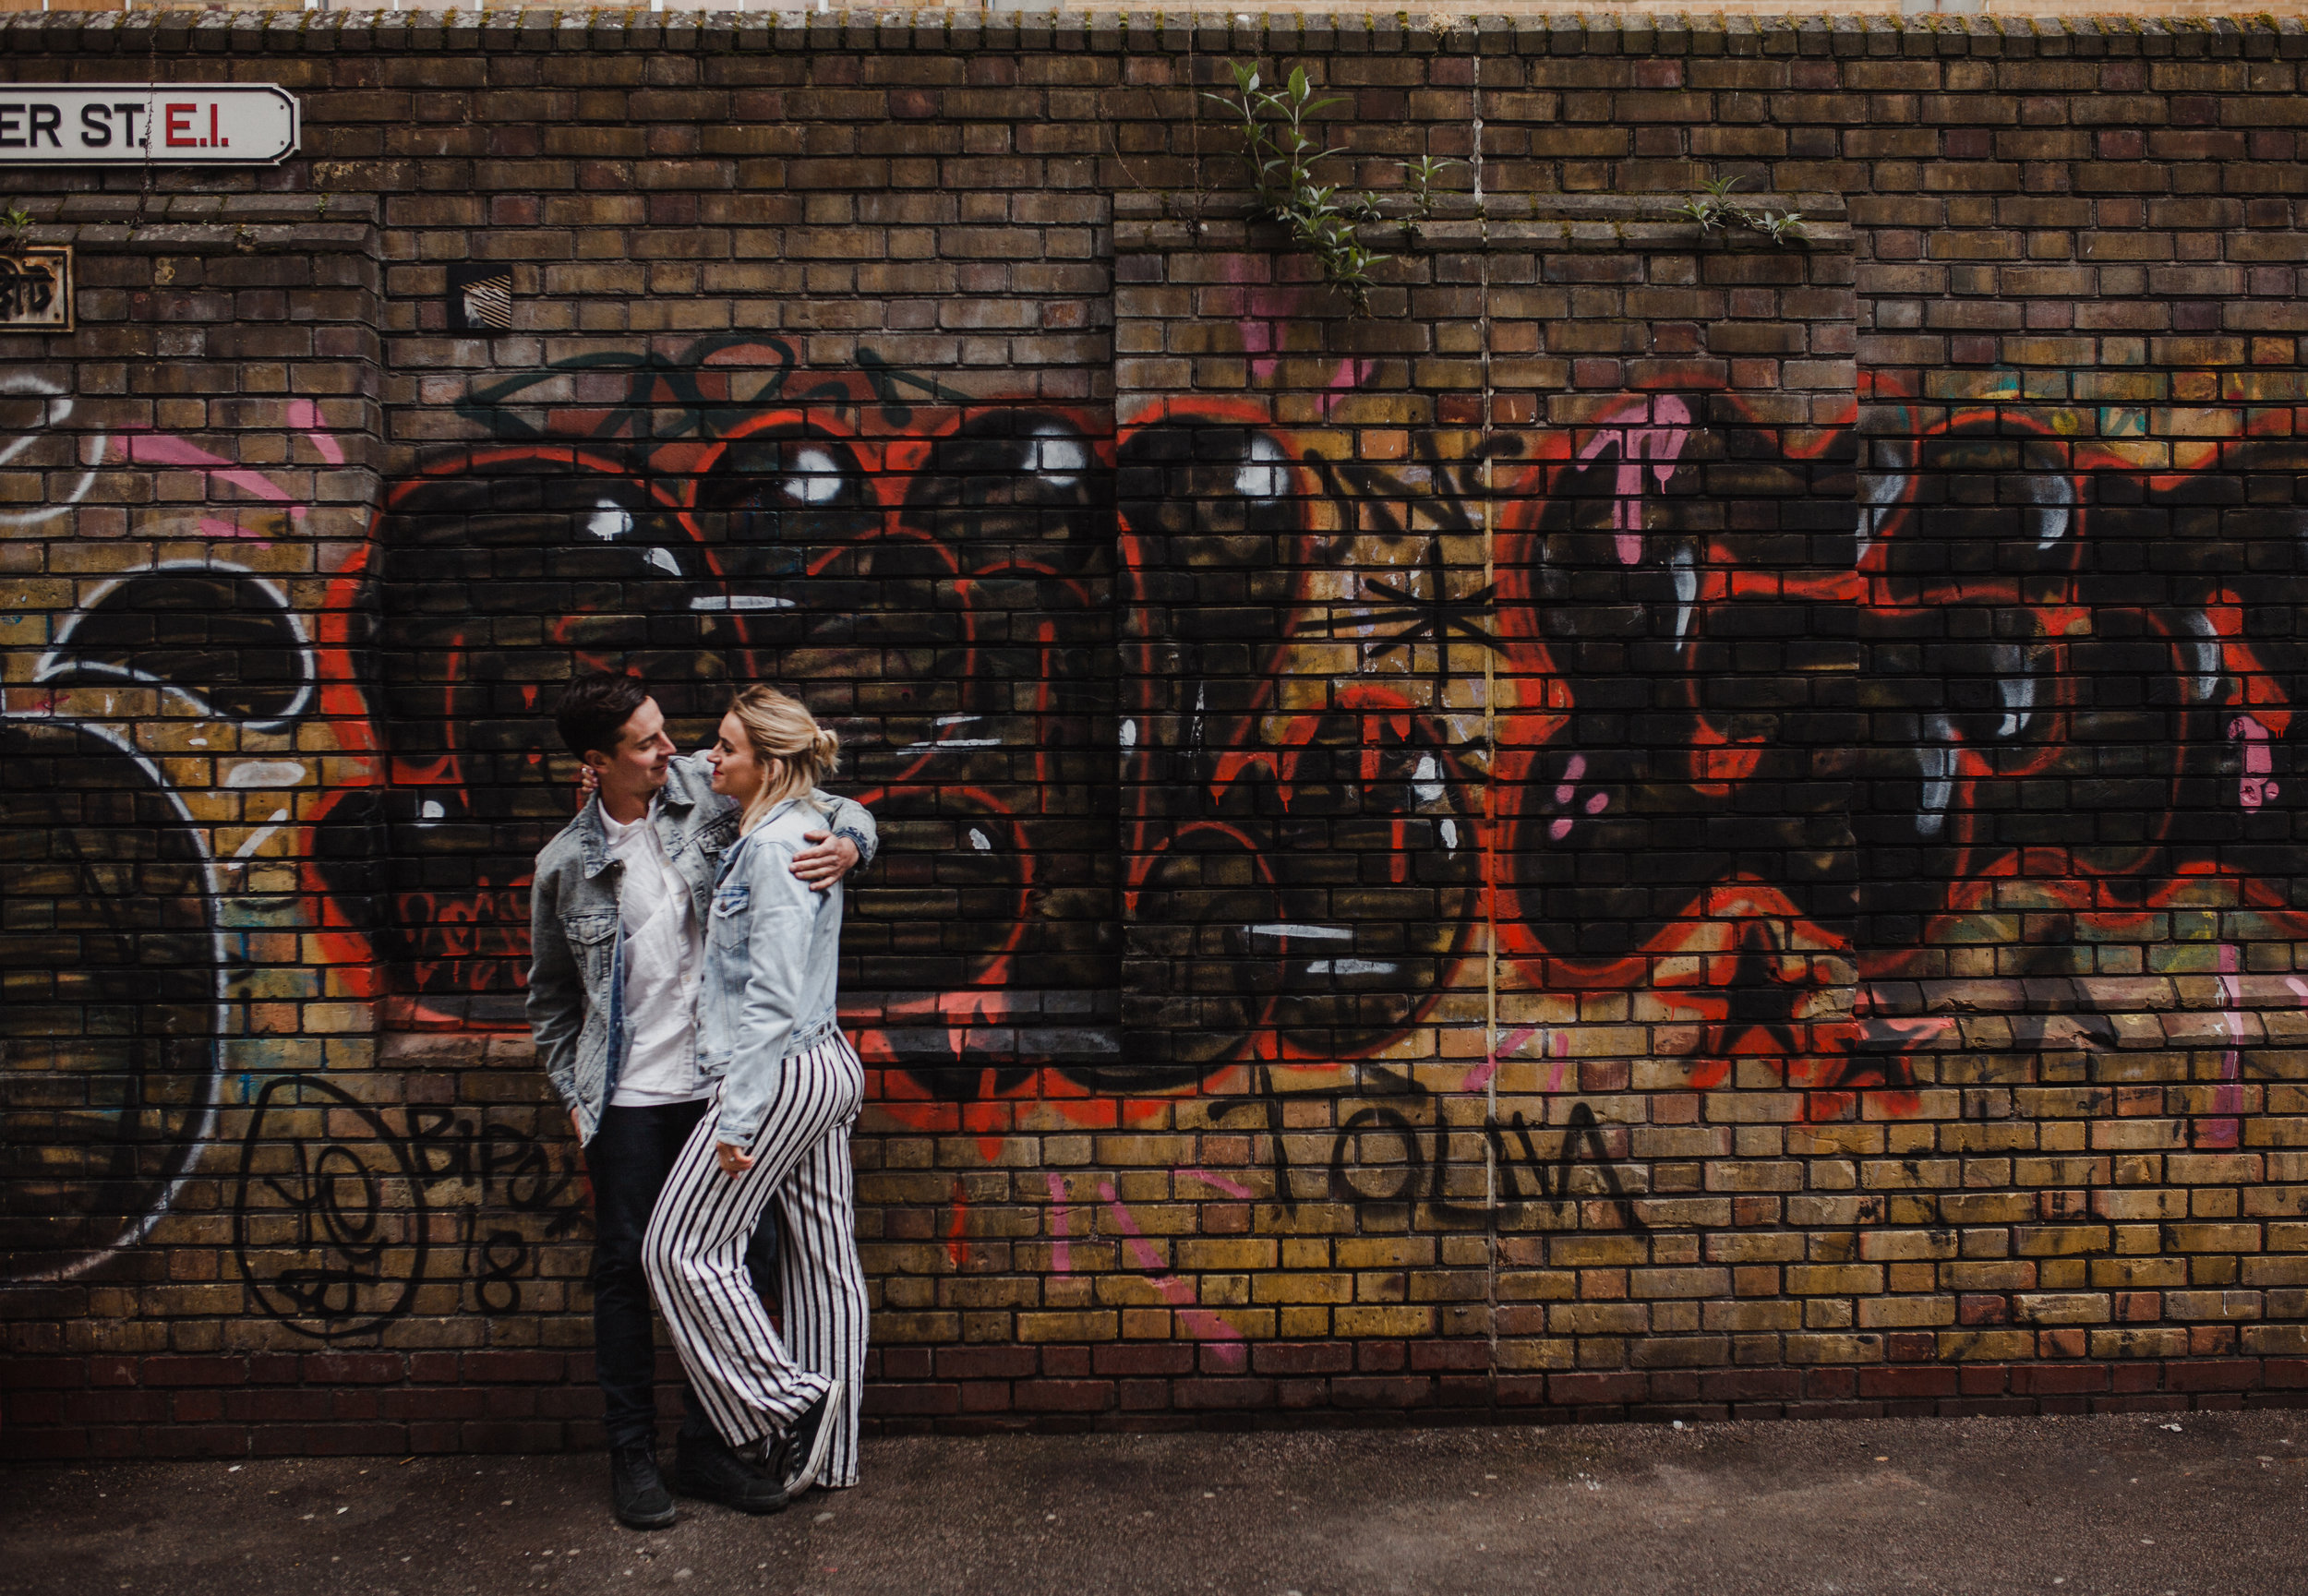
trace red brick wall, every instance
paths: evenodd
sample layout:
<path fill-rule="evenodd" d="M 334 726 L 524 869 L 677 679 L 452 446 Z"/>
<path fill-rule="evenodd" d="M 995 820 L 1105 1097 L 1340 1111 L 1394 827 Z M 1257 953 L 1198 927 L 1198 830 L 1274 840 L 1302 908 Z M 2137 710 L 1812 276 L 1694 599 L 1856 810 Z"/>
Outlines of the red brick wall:
<path fill-rule="evenodd" d="M 0 336 L 4 1030 L 0 1444 L 21 1455 L 559 1447 L 594 1441 L 583 1167 L 519 1029 L 528 861 L 571 807 L 542 711 L 587 663 L 635 666 L 693 738 L 737 681 L 792 683 L 840 730 L 885 849 L 852 893 L 843 1004 L 870 1067 L 859 1230 L 875 1294 L 872 1412 L 884 1426 L 1139 1425 L 1409 1417 L 1794 1414 L 2276 1402 L 2308 1386 L 2298 842 L 2302 496 L 2297 26 L 1400 28 L 1385 18 L 1188 31 L 1083 18 L 936 25 L 509 14 L 480 28 L 425 17 L 18 18 L 4 34 L 12 80 L 241 78 L 301 95 L 304 149 L 270 170 L 10 173 L 38 241 L 76 248 L 78 330 Z M 1304 66 L 1332 94 L 1337 176 L 1389 196 L 1367 318 L 1246 206 L 1213 86 L 1248 60 Z M 1794 246 L 1677 215 L 1711 175 L 1807 225 Z M 1435 216 L 1403 227 L 1399 162 L 1453 159 Z"/>

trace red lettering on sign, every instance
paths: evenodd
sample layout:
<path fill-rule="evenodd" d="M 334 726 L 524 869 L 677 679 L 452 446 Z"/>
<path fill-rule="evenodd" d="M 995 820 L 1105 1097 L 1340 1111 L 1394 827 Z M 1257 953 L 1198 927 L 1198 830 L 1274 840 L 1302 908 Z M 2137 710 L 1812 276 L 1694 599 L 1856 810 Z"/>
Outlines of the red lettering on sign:
<path fill-rule="evenodd" d="M 198 148 L 201 142 L 193 134 L 189 114 L 198 109 L 197 104 L 190 102 L 166 104 L 163 108 L 165 114 L 165 142 L 168 147 Z"/>

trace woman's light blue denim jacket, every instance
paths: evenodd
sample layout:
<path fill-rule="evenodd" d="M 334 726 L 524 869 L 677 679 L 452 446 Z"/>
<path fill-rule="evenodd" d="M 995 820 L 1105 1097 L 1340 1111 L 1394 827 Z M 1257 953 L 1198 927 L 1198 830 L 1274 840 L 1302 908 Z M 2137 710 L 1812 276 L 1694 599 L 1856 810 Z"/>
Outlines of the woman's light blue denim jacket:
<path fill-rule="evenodd" d="M 761 1127 L 783 1062 L 835 1032 L 838 943 L 843 917 L 842 884 L 818 894 L 792 874 L 793 855 L 809 846 L 803 834 L 825 826 L 824 796 L 814 793 L 780 803 L 725 854 L 714 892 L 706 938 L 706 966 L 701 986 L 698 1064 L 703 1074 L 721 1082 L 715 1136 L 720 1143 L 749 1146 Z"/>

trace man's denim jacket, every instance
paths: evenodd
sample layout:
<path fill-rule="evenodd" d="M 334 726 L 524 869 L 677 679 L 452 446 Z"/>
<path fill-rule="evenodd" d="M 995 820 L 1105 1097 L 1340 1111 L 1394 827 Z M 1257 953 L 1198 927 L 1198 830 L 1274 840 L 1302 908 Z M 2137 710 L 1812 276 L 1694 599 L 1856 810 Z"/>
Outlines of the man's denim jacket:
<path fill-rule="evenodd" d="M 592 1142 L 623 1062 L 628 1031 L 623 1010 L 623 968 L 618 892 L 623 869 L 609 858 L 597 796 L 539 853 L 532 888 L 532 958 L 527 985 L 527 1015 L 549 1080 L 570 1110 L 582 1144 Z M 710 790 L 711 766 L 700 753 L 674 760 L 654 817 L 669 861 L 691 888 L 692 913 L 706 926 L 721 859 L 737 835 L 739 810 L 729 799 Z M 861 867 L 875 856 L 878 831 L 869 811 L 853 801 L 823 794 L 828 810 L 823 828 L 856 844 Z"/>
<path fill-rule="evenodd" d="M 721 1083 L 715 1134 L 719 1143 L 750 1147 L 762 1126 L 784 1062 L 824 1040 L 835 1027 L 838 943 L 843 917 L 843 890 L 838 882 L 821 894 L 793 875 L 790 866 L 808 832 L 824 826 L 823 794 L 782 801 L 726 854 L 714 893 L 699 1002 L 698 1066 L 702 1074 Z"/>

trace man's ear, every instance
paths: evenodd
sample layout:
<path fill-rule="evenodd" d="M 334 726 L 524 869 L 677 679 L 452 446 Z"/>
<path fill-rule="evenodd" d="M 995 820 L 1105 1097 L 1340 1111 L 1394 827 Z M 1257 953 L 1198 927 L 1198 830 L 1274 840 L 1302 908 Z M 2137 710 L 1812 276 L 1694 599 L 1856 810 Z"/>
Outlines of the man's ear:
<path fill-rule="evenodd" d="M 580 763 L 592 768 L 597 773 L 605 772 L 611 762 L 610 755 L 597 750 L 587 750 L 579 756 Z"/>

